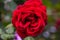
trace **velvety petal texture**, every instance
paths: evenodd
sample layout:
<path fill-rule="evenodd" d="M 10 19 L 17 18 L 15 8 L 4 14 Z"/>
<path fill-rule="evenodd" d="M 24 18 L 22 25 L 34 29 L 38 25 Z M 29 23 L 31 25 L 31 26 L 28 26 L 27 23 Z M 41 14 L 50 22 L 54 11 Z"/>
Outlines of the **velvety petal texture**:
<path fill-rule="evenodd" d="M 43 4 L 41 0 L 28 0 L 22 5 L 18 5 L 17 7 L 13 12 L 12 19 L 12 23 L 14 27 L 15 27 L 18 34 L 19 35 L 23 38 L 27 37 L 28 36 L 33 36 L 34 37 L 40 34 L 41 34 L 45 27 L 47 23 L 47 19 L 46 8 Z"/>

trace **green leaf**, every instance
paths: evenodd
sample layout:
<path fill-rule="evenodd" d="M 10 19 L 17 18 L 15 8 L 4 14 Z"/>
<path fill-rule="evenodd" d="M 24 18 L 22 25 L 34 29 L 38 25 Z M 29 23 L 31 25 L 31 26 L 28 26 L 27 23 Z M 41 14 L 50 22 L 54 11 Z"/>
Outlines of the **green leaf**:
<path fill-rule="evenodd" d="M 25 38 L 23 39 L 25 40 L 36 40 L 32 37 L 27 37 Z"/>
<path fill-rule="evenodd" d="M 1 38 L 5 40 L 5 39 L 12 38 L 15 36 L 12 34 L 3 34 L 2 33 Z"/>
<path fill-rule="evenodd" d="M 3 31 L 0 27 L 0 34 L 4 33 L 3 32 Z"/>
<path fill-rule="evenodd" d="M 10 34 L 14 33 L 14 29 L 12 24 L 8 24 L 10 25 L 7 25 L 5 29 L 6 29 L 6 33 Z"/>
<path fill-rule="evenodd" d="M 3 39 L 7 39 L 7 37 L 10 37 L 6 34 L 1 34 L 1 38 Z"/>
<path fill-rule="evenodd" d="M 7 3 L 10 8 L 11 12 L 12 11 L 16 8 L 16 4 L 12 1 Z"/>

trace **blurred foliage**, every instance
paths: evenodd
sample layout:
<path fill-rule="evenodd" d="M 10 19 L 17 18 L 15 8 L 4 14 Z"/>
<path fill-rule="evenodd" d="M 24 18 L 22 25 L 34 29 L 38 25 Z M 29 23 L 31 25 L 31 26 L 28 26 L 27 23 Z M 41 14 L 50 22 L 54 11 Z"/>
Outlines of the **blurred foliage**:
<path fill-rule="evenodd" d="M 55 21 L 52 15 L 48 16 L 48 23 L 50 23 L 50 24 L 55 22 Z"/>
<path fill-rule="evenodd" d="M 9 2 L 6 4 L 10 7 L 10 11 L 13 11 L 16 7 L 16 3 L 13 2 L 15 1 L 10 1 L 12 2 Z"/>
<path fill-rule="evenodd" d="M 59 13 L 60 11 L 60 3 L 57 3 L 55 6 L 55 7 Z"/>
<path fill-rule="evenodd" d="M 25 40 L 36 40 L 32 37 L 27 37 L 25 38 L 23 39 Z"/>
<path fill-rule="evenodd" d="M 12 16 L 12 12 L 16 7 L 16 6 L 21 4 L 21 5 L 26 1 L 24 0 L 13 0 L 11 1 L 7 0 L 9 1 L 5 0 L 0 0 L 0 18 L 1 16 L 0 21 L 0 37 L 5 40 L 12 40 L 14 36 L 14 30 L 15 30 L 12 25 L 11 23 L 10 25 L 11 21 L 11 20 L 9 22 L 4 19 L 7 14 L 11 19 Z M 58 15 L 60 16 L 60 2 L 59 0 L 54 0 L 56 1 L 52 0 L 43 0 L 44 6 L 45 4 L 48 10 L 49 8 L 50 14 L 53 14 L 51 13 L 52 11 L 52 9 L 56 9 L 57 11 L 57 13 L 59 13 Z M 53 25 L 55 21 L 53 16 L 51 15 L 50 16 L 48 12 L 47 15 L 48 13 L 48 22 L 47 20 L 48 24 L 45 29 L 45 31 L 49 29 L 51 25 Z M 53 40 L 50 38 L 44 38 L 44 37 L 39 35 L 38 38 L 35 38 L 41 40 L 46 40 L 44 39 L 49 40 Z M 60 33 L 60 32 L 56 32 L 56 40 L 60 40 L 60 35 L 59 37 Z M 32 37 L 27 37 L 23 40 L 36 40 Z M 4 6 L 7 5 L 6 7 Z M 7 8 L 7 6 L 8 6 L 8 7 Z M 8 19 L 7 18 L 7 20 L 8 20 Z M 50 32 L 49 31 L 49 33 L 50 33 Z M 54 34 L 53 33 L 53 35 L 54 35 Z M 52 38 L 53 38 L 53 37 L 52 36 Z M 39 39 L 39 38 L 40 38 L 41 39 Z M 54 38 L 54 40 L 55 40 L 55 39 Z M 50 10 L 51 10 L 51 11 L 50 11 Z"/>
<path fill-rule="evenodd" d="M 5 0 L 0 0 L 0 2 L 3 2 Z"/>
<path fill-rule="evenodd" d="M 22 4 L 26 1 L 24 0 L 14 0 L 14 1 L 17 5 Z"/>
<path fill-rule="evenodd" d="M 4 9 L 4 3 L 2 2 L 0 2 L 0 11 Z"/>
<path fill-rule="evenodd" d="M 44 5 L 45 5 L 49 8 L 53 7 L 52 6 L 52 3 L 48 0 L 43 0 Z"/>
<path fill-rule="evenodd" d="M 5 30 L 0 29 L 0 36 L 3 40 L 7 39 L 5 40 L 9 39 L 14 38 L 14 29 L 12 24 L 7 25 L 4 29 Z"/>

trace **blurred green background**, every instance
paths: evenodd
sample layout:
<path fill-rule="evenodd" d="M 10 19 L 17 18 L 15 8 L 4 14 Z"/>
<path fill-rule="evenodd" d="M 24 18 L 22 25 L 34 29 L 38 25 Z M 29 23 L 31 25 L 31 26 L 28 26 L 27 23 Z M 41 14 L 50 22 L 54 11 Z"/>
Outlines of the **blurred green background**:
<path fill-rule="evenodd" d="M 15 32 L 15 29 L 13 27 L 11 23 L 12 12 L 16 8 L 17 5 L 23 4 L 25 2 L 25 0 L 0 0 L 0 40 L 13 40 L 14 39 L 14 32 Z M 47 22 L 49 23 L 47 25 L 44 32 L 42 34 L 43 34 L 37 37 L 36 37 L 36 40 L 60 40 L 60 32 L 55 29 L 54 25 L 55 25 L 55 22 L 56 22 L 57 18 L 60 18 L 60 0 L 42 0 L 45 6 L 46 5 L 47 8 L 48 21 Z M 28 40 L 29 38 L 27 38 L 23 40 Z M 34 40 L 35 38 L 33 39 L 32 40 Z M 52 31 L 53 30 L 53 31 Z M 30 40 L 31 40 L 31 39 Z"/>

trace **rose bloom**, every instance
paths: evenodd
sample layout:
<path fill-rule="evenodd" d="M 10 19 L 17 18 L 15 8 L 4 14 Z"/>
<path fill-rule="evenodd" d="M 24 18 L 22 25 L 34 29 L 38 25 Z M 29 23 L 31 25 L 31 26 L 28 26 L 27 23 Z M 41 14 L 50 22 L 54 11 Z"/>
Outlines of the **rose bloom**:
<path fill-rule="evenodd" d="M 28 36 L 32 36 L 35 37 L 39 34 L 41 34 L 45 27 L 47 23 L 47 17 L 46 12 L 46 8 L 43 4 L 42 1 L 38 0 L 28 0 L 22 5 L 18 5 L 17 7 L 13 12 L 12 19 L 12 23 L 14 27 L 15 27 L 18 34 L 21 38 L 24 38 Z"/>

